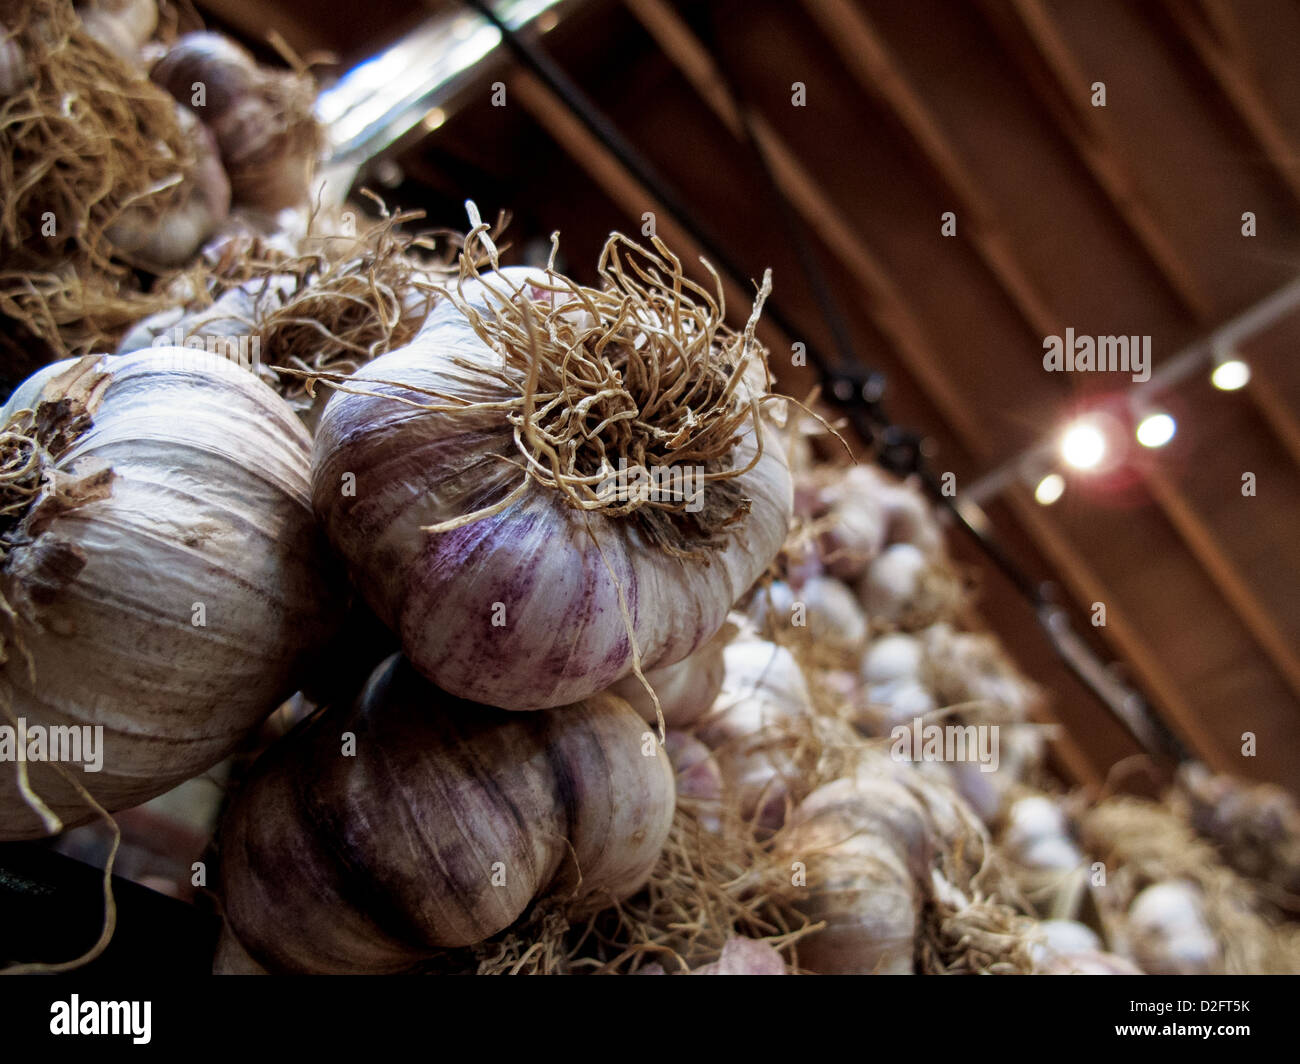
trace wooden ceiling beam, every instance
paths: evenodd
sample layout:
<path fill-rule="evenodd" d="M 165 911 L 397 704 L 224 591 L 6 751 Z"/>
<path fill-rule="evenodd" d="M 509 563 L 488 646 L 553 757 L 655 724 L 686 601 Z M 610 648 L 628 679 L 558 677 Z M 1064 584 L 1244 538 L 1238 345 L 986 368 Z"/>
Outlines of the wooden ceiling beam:
<path fill-rule="evenodd" d="M 1175 679 L 1143 637 L 1137 625 L 1129 618 L 1103 581 L 1084 560 L 1067 535 L 1046 517 L 1024 487 L 1016 483 L 1003 496 L 1045 555 L 1055 567 L 1073 598 L 1089 612 L 1092 603 L 1102 602 L 1106 607 L 1106 624 L 1102 629 L 1103 636 L 1131 667 L 1137 680 L 1164 710 L 1166 719 L 1191 752 L 1217 771 L 1231 771 L 1231 762 L 1221 745 L 1207 728 Z"/>
<path fill-rule="evenodd" d="M 1040 337 L 1056 333 L 1055 316 L 1016 257 L 996 217 L 996 210 L 980 190 L 977 181 L 950 145 L 940 125 L 909 82 L 877 30 L 862 11 L 849 0 L 804 0 L 804 4 L 863 91 L 884 103 L 896 121 L 900 123 L 949 196 L 978 255 L 1032 333 Z"/>
<path fill-rule="evenodd" d="M 1009 54 L 1034 87 L 1086 169 L 1173 294 L 1199 319 L 1209 318 L 1212 308 L 1198 281 L 1167 236 L 1124 163 L 1105 126 L 1089 99 L 1090 85 L 1043 4 L 1038 0 L 980 0 L 980 6 Z"/>
<path fill-rule="evenodd" d="M 1187 500 L 1160 470 L 1151 469 L 1143 473 L 1147 486 L 1183 540 L 1257 643 L 1263 650 L 1295 696 L 1300 700 L 1300 660 L 1294 648 L 1247 580 L 1222 549 L 1212 531 Z"/>
<path fill-rule="evenodd" d="M 1277 389 L 1271 385 L 1268 379 L 1256 364 L 1252 363 L 1250 383 L 1246 387 L 1247 396 L 1277 441 L 1295 465 L 1300 469 L 1300 423 Z"/>
<path fill-rule="evenodd" d="M 1300 157 L 1281 124 L 1273 113 L 1262 93 L 1240 59 L 1240 54 L 1230 42 L 1242 40 L 1230 12 L 1224 6 L 1216 4 L 1200 10 L 1200 15 L 1212 21 L 1206 22 L 1199 17 L 1196 6 L 1187 0 L 1164 0 L 1164 9 L 1246 131 L 1262 151 L 1265 158 L 1293 202 L 1300 205 Z M 1211 24 L 1228 40 L 1217 39 Z"/>
<path fill-rule="evenodd" d="M 865 310 L 878 331 L 903 355 L 906 366 L 945 421 L 962 439 L 979 439 L 983 434 L 979 419 L 966 406 L 938 357 L 929 347 L 914 316 L 903 311 L 903 296 L 882 263 L 855 233 L 853 227 L 800 162 L 797 156 L 761 115 L 750 115 L 750 127 L 771 168 L 776 184 L 824 244 L 860 283 L 869 297 Z M 628 6 L 667 54 L 726 125 L 743 135 L 742 115 L 713 62 L 689 28 L 663 0 L 628 0 Z"/>
<path fill-rule="evenodd" d="M 1047 89 L 1049 98 L 1060 101 L 1072 116 L 1062 122 L 1079 156 L 1110 192 L 1116 209 L 1133 223 L 1132 200 L 1119 197 L 1119 190 L 1137 188 L 1125 169 L 1103 118 L 1083 99 L 1085 81 L 1080 66 L 1040 0 L 1009 0 L 1009 7 L 1020 18 L 1026 35 L 1033 41 L 1054 81 Z M 1175 485 L 1157 471 L 1149 471 L 1145 478 L 1151 497 L 1185 546 L 1203 567 L 1214 586 L 1285 681 L 1300 697 L 1300 663 L 1281 634 L 1281 629 L 1216 540 L 1214 534 Z M 1292 455 L 1300 441 L 1300 430 L 1276 396 L 1266 396 L 1257 382 L 1248 393 L 1273 433 Z M 1190 267 L 1160 234 L 1163 259 L 1175 276 L 1192 277 Z M 1186 309 L 1203 324 L 1208 320 L 1207 308 L 1197 300 L 1184 299 Z M 1155 224 L 1153 219 L 1142 220 L 1140 214 L 1137 220 L 1143 228 Z M 997 10 L 991 0 L 985 0 L 985 10 Z M 1104 168 L 1096 171 L 1096 164 L 1104 160 Z"/>
<path fill-rule="evenodd" d="M 754 115 L 750 125 L 773 168 L 775 180 L 826 245 L 862 284 L 871 298 L 868 308 L 880 332 L 888 339 L 919 386 L 972 455 L 986 464 L 993 456 L 977 415 L 943 370 L 943 362 L 929 344 L 923 328 L 887 270 L 763 118 Z M 1066 577 L 1071 590 L 1086 609 L 1094 600 L 1107 602 L 1109 622 L 1105 633 L 1163 705 L 1190 748 L 1209 763 L 1223 765 L 1219 751 L 1198 720 L 1195 711 L 1100 580 L 1062 534 L 1050 526 L 1037 507 L 1022 491 L 1010 497 L 1016 516 Z M 628 0 L 634 14 L 649 13 L 644 25 L 725 123 L 727 110 L 738 116 L 740 111 L 714 71 L 712 61 L 679 17 L 660 0 Z M 943 140 L 936 144 L 949 155 Z"/>

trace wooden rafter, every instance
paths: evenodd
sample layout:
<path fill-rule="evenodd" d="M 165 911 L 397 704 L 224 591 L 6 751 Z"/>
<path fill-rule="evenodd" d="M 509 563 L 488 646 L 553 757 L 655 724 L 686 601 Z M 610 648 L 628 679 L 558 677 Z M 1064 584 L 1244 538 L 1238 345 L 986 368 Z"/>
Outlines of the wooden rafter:
<path fill-rule="evenodd" d="M 772 166 L 775 180 L 824 243 L 856 277 L 870 296 L 868 309 L 879 331 L 888 339 L 924 392 L 973 456 L 984 463 L 993 458 L 976 412 L 961 396 L 926 337 L 924 329 L 886 269 L 771 127 L 759 116 L 752 117 L 750 126 Z M 1081 602 L 1106 601 L 1111 619 L 1107 634 L 1168 711 L 1187 742 L 1205 760 L 1220 764 L 1218 751 L 1173 680 L 1107 592 L 1104 585 L 1058 531 L 1049 528 L 1035 504 L 1018 495 L 1011 500 L 1018 517 L 1057 565 L 1076 574 L 1071 589 Z M 739 109 L 728 93 L 711 59 L 679 17 L 661 0 L 628 0 L 628 5 L 725 123 L 739 129 Z M 934 145 L 946 155 L 950 155 L 941 137 Z"/>
<path fill-rule="evenodd" d="M 1066 118 L 1066 128 L 1079 156 L 1110 195 L 1116 210 L 1139 229 L 1154 225 L 1154 219 L 1142 220 L 1141 212 L 1133 216 L 1134 200 L 1120 191 L 1137 187 L 1114 148 L 1104 120 L 1083 102 L 1084 79 L 1080 67 L 1040 0 L 1010 0 L 1006 10 L 986 0 L 984 7 L 992 12 L 1013 10 L 1021 20 L 1026 34 L 1038 49 L 1051 83 L 1043 86 L 1047 99 L 1060 101 L 1073 118 Z M 1289 687 L 1299 694 L 1300 664 L 1265 606 L 1218 543 L 1212 531 L 1183 494 L 1157 471 L 1149 470 L 1143 475 L 1153 500 L 1180 539 L 1205 570 L 1208 577 Z M 1300 430 L 1277 398 L 1265 395 L 1258 382 L 1249 390 L 1252 399 L 1278 440 L 1292 453 Z M 1171 277 L 1192 278 L 1192 269 L 1155 228 L 1147 232 L 1165 249 L 1160 257 Z M 1188 311 L 1204 324 L 1209 317 L 1201 301 L 1190 297 L 1196 286 L 1176 285 Z M 1004 18 L 995 13 L 995 22 Z"/>
<path fill-rule="evenodd" d="M 1151 469 L 1145 474 L 1148 486 L 1200 564 L 1211 574 L 1215 584 L 1256 641 L 1265 651 L 1293 693 L 1300 699 L 1300 657 L 1245 578 L 1220 547 L 1219 542 L 1183 496 L 1159 470 Z"/>
<path fill-rule="evenodd" d="M 979 256 L 1031 331 L 1040 336 L 1057 332 L 1052 313 L 1025 270 L 1021 268 L 999 224 L 994 209 L 961 159 L 952 149 L 943 130 L 897 64 L 880 34 L 862 11 L 848 0 L 804 0 L 804 4 L 819 24 L 858 84 L 870 95 L 882 100 L 911 138 L 919 152 L 941 182 Z"/>
<path fill-rule="evenodd" d="M 1194 5 L 1186 0 L 1166 0 L 1163 7 L 1244 128 L 1259 147 L 1268 163 L 1294 202 L 1300 205 L 1300 157 L 1281 124 L 1273 114 L 1254 79 L 1241 63 L 1239 50 L 1229 42 L 1241 40 L 1241 36 L 1230 13 L 1220 4 L 1201 9 L 1213 22 L 1202 21 Z M 1211 29 L 1211 24 L 1218 30 L 1219 36 Z"/>
<path fill-rule="evenodd" d="M 1103 632 L 1133 669 L 1138 680 L 1165 710 L 1174 729 L 1193 753 L 1218 771 L 1232 771 L 1232 763 L 1185 696 L 1180 686 L 1142 636 L 1137 626 L 1118 605 L 1105 584 L 1082 559 L 1077 549 L 1065 534 L 1045 516 L 1023 487 L 1016 483 L 1004 496 L 1020 520 L 1028 529 L 1039 547 L 1056 567 L 1076 601 L 1086 605 L 1099 601 L 1107 606 L 1107 623 Z"/>
<path fill-rule="evenodd" d="M 1252 365 L 1251 380 L 1246 389 L 1248 397 L 1276 439 L 1296 466 L 1300 469 L 1300 423 L 1277 390 L 1272 385 L 1257 365 Z"/>
<path fill-rule="evenodd" d="M 1210 305 L 1192 271 L 1185 264 L 1129 172 L 1106 127 L 1088 99 L 1089 83 L 1044 6 L 1037 0 L 980 0 L 980 5 L 1011 56 L 1022 69 L 1091 176 L 1170 289 L 1200 320 L 1210 317 Z"/>

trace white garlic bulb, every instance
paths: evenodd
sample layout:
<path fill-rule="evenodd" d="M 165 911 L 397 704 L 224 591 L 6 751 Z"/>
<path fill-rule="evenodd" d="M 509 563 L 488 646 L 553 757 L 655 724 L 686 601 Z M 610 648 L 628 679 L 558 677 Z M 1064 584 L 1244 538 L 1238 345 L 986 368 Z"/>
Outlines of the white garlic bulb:
<path fill-rule="evenodd" d="M 1206 917 L 1202 894 L 1190 882 L 1167 881 L 1148 886 L 1133 899 L 1128 912 L 1128 931 L 1134 956 L 1141 967 L 1150 974 L 1186 975 L 1215 973 L 1221 969 L 1221 949 Z"/>
<path fill-rule="evenodd" d="M 890 780 L 841 779 L 817 789 L 796 808 L 786 829 L 778 838 L 779 850 L 803 878 L 806 894 L 802 907 L 810 920 L 826 922 L 827 927 L 798 943 L 800 965 L 820 974 L 912 974 L 915 933 L 922 900 L 915 875 L 928 862 L 927 826 L 919 806 L 899 784 Z M 902 830 L 893 821 L 901 817 L 911 824 Z M 913 847 L 905 843 L 909 837 L 917 841 Z"/>
<path fill-rule="evenodd" d="M 824 575 L 813 575 L 796 588 L 784 581 L 773 581 L 771 586 L 755 593 L 753 612 L 755 625 L 764 632 L 770 623 L 773 634 L 787 633 L 806 642 L 820 654 L 831 659 L 855 659 L 867 637 L 867 620 L 855 596 L 840 580 Z"/>
<path fill-rule="evenodd" d="M 735 625 L 728 621 L 708 643 L 677 663 L 647 671 L 644 677 L 657 696 L 666 726 L 670 728 L 683 728 L 692 724 L 711 708 L 722 689 L 725 673 L 724 650 L 735 633 Z M 646 721 L 653 723 L 657 720 L 654 703 L 642 680 L 634 675 L 625 677 L 610 688 L 611 692 L 627 701 Z"/>
<path fill-rule="evenodd" d="M 1099 952 L 1105 949 L 1101 939 L 1091 928 L 1074 920 L 1058 919 L 1048 919 L 1040 922 L 1034 929 L 1030 952 L 1036 969 L 1045 968 L 1051 962 L 1061 957 L 1082 953 Z"/>
<path fill-rule="evenodd" d="M 699 722 L 696 735 L 714 751 L 725 781 L 738 794 L 743 817 L 758 815 L 760 825 L 775 829 L 784 819 L 789 783 L 799 775 L 792 753 L 792 738 L 812 715 L 812 698 L 798 663 L 788 649 L 753 637 L 736 639 L 724 652 L 726 671 L 722 690 L 711 712 Z"/>
<path fill-rule="evenodd" d="M 4 424 L 0 529 L 0 705 L 9 711 L 0 724 L 69 728 L 89 742 L 102 727 L 99 771 L 85 771 L 82 763 L 60 766 L 110 811 L 139 804 L 217 763 L 295 688 L 305 654 L 324 641 L 335 618 L 327 577 L 330 573 L 308 503 L 308 438 L 284 400 L 246 371 L 208 353 L 159 347 L 127 356 L 93 356 L 46 367 L 21 385 L 0 412 Z M 32 837 L 92 818 L 94 810 L 48 762 L 28 761 L 29 793 L 23 796 L 18 764 L 0 762 L 0 839 Z"/>

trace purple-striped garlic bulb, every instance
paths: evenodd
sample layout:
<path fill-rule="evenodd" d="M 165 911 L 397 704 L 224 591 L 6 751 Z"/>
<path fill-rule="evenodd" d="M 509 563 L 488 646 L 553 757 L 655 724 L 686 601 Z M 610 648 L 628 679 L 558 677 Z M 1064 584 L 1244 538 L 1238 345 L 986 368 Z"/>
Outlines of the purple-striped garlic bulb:
<path fill-rule="evenodd" d="M 673 771 L 668 757 L 644 722 L 621 700 L 606 694 L 560 709 L 520 715 L 462 701 L 432 687 L 398 654 L 378 666 L 355 705 L 321 713 L 276 744 L 261 758 L 228 813 L 221 836 L 223 902 L 229 929 L 252 960 L 272 972 L 373 973 L 402 971 L 446 948 L 470 946 L 504 930 L 536 905 L 555 905 L 567 918 L 581 918 L 634 893 L 646 883 L 669 832 L 675 804 Z"/>
<path fill-rule="evenodd" d="M 519 711 L 574 703 L 635 672 L 675 664 L 714 637 L 734 603 L 774 559 L 788 531 L 793 493 L 781 446 L 763 411 L 768 381 L 764 353 L 752 338 L 766 285 L 743 332 L 724 326 L 718 298 L 683 277 L 680 262 L 657 241 L 653 251 L 613 234 L 599 260 L 600 288 L 581 287 L 551 269 L 500 268 L 481 276 L 472 261 L 482 247 L 495 266 L 496 251 L 479 224 L 468 239 L 460 280 L 431 312 L 416 340 L 341 380 L 319 421 L 313 465 L 313 499 L 324 526 L 374 611 L 397 633 L 414 667 L 450 693 Z"/>

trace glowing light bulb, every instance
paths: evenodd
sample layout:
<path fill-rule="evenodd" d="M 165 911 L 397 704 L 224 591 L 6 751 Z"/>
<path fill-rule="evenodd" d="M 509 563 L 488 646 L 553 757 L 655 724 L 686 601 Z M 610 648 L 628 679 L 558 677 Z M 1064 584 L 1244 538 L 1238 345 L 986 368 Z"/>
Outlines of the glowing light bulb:
<path fill-rule="evenodd" d="M 1160 412 L 1149 414 L 1143 418 L 1136 429 L 1136 437 L 1139 443 L 1148 448 L 1157 448 L 1165 445 L 1174 437 L 1176 430 L 1176 423 L 1174 418 L 1166 413 Z"/>
<path fill-rule="evenodd" d="M 1237 390 L 1245 386 L 1249 381 L 1251 375 L 1249 366 L 1240 359 L 1233 358 L 1220 362 L 1214 369 L 1211 378 L 1212 383 L 1217 389 L 1227 391 Z"/>
<path fill-rule="evenodd" d="M 1105 436 L 1096 425 L 1086 421 L 1075 423 L 1068 428 L 1061 437 L 1060 450 L 1063 460 L 1074 469 L 1087 470 L 1095 468 L 1105 456 L 1107 447 Z"/>
<path fill-rule="evenodd" d="M 1061 498 L 1064 492 L 1066 484 L 1064 477 L 1054 472 L 1046 475 L 1039 482 L 1034 492 L 1036 501 L 1042 505 L 1047 506 L 1051 505 Z"/>

